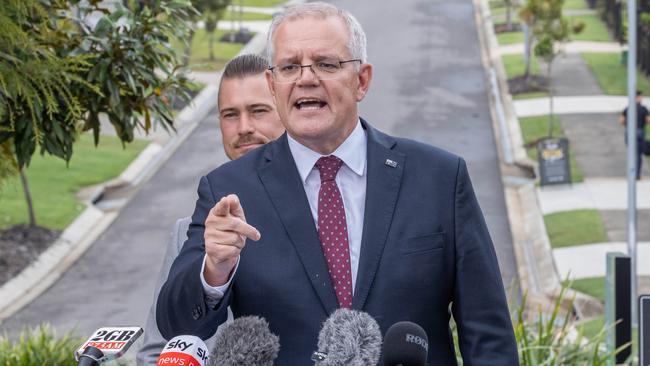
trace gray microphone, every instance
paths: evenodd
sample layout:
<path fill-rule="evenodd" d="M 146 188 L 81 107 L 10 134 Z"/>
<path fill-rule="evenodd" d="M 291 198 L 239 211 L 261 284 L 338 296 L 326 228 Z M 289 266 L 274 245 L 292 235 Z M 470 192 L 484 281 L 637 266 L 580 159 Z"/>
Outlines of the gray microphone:
<path fill-rule="evenodd" d="M 312 360 L 318 366 L 361 366 L 376 365 L 379 361 L 382 340 L 380 328 L 376 321 L 368 313 L 342 308 L 335 311 L 324 323 L 318 338 L 318 350 L 312 354 Z"/>
<path fill-rule="evenodd" d="M 277 357 L 280 348 L 279 337 L 275 335 L 270 331 L 268 323 L 265 319 L 255 316 L 247 316 L 234 319 L 234 321 L 219 328 L 216 334 L 214 347 L 210 355 L 208 366 L 239 366 L 243 365 L 252 366 L 272 366 L 274 361 Z"/>

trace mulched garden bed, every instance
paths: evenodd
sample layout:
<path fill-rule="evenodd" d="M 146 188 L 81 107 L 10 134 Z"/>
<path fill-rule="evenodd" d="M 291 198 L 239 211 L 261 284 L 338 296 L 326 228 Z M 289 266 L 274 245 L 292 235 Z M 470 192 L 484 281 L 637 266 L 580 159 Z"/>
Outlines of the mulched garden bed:
<path fill-rule="evenodd" d="M 19 273 L 31 263 L 59 237 L 60 231 L 39 227 L 31 227 L 28 225 L 22 224 L 0 230 L 0 286 Z"/>
<path fill-rule="evenodd" d="M 547 78 L 542 76 L 536 75 L 530 75 L 527 82 L 523 76 L 519 76 L 514 78 L 508 79 L 508 84 L 509 92 L 513 95 L 530 92 L 543 92 L 547 91 Z"/>

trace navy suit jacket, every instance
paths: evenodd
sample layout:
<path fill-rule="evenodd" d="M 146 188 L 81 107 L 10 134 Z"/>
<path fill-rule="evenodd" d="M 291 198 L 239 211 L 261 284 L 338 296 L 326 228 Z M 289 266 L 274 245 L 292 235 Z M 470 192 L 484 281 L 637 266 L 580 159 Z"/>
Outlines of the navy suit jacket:
<path fill-rule="evenodd" d="M 359 267 L 352 308 L 367 312 L 378 321 L 383 335 L 393 323 L 406 320 L 417 323 L 426 330 L 429 340 L 428 365 L 455 365 L 456 361 L 449 323 L 451 311 L 458 326 L 460 348 L 466 365 L 517 365 L 517 349 L 495 252 L 463 159 L 431 146 L 381 133 L 362 120 L 367 136 L 367 190 Z M 180 334 L 193 334 L 208 339 L 226 318 L 226 307 L 230 306 L 235 316 L 256 315 L 266 318 L 272 331 L 280 337 L 281 349 L 275 365 L 308 365 L 313 351 L 317 349 L 317 337 L 322 324 L 338 305 L 304 189 L 285 136 L 214 170 L 200 180 L 196 206 L 185 245 L 172 267 L 158 300 L 157 321 L 161 332 L 167 339 Z M 233 193 L 239 196 L 248 222 L 261 232 L 260 242 L 248 242 L 242 251 L 238 269 L 221 303 L 213 310 L 206 305 L 200 275 L 204 253 L 204 223 L 209 211 L 221 197 Z M 387 158 L 398 164 L 387 164 Z"/>

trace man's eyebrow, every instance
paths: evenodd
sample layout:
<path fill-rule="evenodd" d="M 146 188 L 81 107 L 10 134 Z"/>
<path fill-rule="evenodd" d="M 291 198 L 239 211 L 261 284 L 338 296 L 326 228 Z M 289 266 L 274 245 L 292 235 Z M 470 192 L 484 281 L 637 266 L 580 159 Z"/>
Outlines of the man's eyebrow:
<path fill-rule="evenodd" d="M 337 60 L 341 57 L 340 56 L 336 54 L 324 53 L 323 54 L 319 54 L 315 55 L 312 59 L 317 62 L 317 61 L 328 60 Z M 278 61 L 278 64 L 289 63 L 299 63 L 298 58 L 300 57 L 298 56 L 293 56 L 289 57 L 283 58 Z"/>
<path fill-rule="evenodd" d="M 237 109 L 235 108 L 229 107 L 231 108 L 224 108 L 219 111 L 220 115 L 221 114 L 229 112 L 237 112 Z"/>
<path fill-rule="evenodd" d="M 247 106 L 247 109 L 252 109 L 262 107 L 271 109 L 272 107 L 271 105 L 263 103 L 256 103 Z"/>

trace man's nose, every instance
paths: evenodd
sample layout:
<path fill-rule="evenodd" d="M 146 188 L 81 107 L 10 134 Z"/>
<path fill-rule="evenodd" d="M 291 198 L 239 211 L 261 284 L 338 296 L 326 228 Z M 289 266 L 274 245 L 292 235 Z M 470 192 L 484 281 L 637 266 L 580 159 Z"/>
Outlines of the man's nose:
<path fill-rule="evenodd" d="M 311 65 L 310 66 L 301 68 L 301 72 L 296 83 L 298 85 L 308 86 L 311 85 L 317 85 L 320 81 L 317 76 Z"/>
<path fill-rule="evenodd" d="M 250 116 L 248 113 L 244 113 L 241 117 L 238 124 L 238 134 L 242 135 L 247 134 L 254 133 L 255 129 Z"/>

